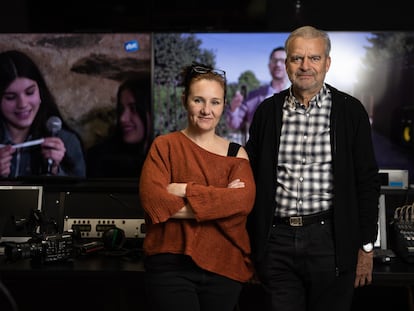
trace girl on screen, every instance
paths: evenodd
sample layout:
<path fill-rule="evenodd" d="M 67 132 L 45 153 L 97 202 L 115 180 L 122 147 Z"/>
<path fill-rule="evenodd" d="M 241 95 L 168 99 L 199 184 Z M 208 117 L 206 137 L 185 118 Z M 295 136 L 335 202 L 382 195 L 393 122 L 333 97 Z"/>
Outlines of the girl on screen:
<path fill-rule="evenodd" d="M 136 178 L 140 176 L 141 168 L 148 150 L 152 138 L 150 117 L 151 103 L 151 86 L 149 78 L 132 77 L 127 79 L 121 83 L 117 90 L 116 117 L 116 123 L 114 131 L 108 139 L 91 147 L 87 153 L 87 176 L 92 178 L 101 177 Z"/>
<path fill-rule="evenodd" d="M 22 176 L 48 175 L 52 176 L 71 176 L 84 177 L 86 172 L 82 143 L 79 135 L 64 122 L 57 105 L 50 91 L 40 70 L 31 58 L 22 52 L 15 50 L 0 52 L 0 178 L 14 178 Z"/>

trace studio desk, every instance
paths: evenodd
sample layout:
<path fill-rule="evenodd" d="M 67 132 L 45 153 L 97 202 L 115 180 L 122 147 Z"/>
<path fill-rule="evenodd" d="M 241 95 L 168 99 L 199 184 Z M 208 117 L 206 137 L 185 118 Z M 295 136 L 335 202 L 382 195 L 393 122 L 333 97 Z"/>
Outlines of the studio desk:
<path fill-rule="evenodd" d="M 39 264 L 29 258 L 20 259 L 13 262 L 7 261 L 4 255 L 0 255 L 0 311 L 13 310 L 8 298 L 12 297 L 18 307 L 18 311 L 35 310 L 79 311 L 84 310 L 115 311 L 132 310 L 148 310 L 144 292 L 143 275 L 144 269 L 142 261 L 142 239 L 130 239 L 126 249 L 108 251 L 104 250 L 94 253 L 80 255 L 65 261 Z M 406 263 L 398 257 L 387 263 L 375 261 L 372 285 L 356 289 L 352 311 L 367 310 L 383 310 L 414 311 L 413 293 L 414 281 L 414 264 Z M 63 224 L 62 218 L 67 212 L 61 201 L 64 192 L 80 192 L 85 210 L 96 200 L 87 200 L 88 192 L 94 195 L 98 192 L 105 196 L 111 193 L 122 198 L 122 206 L 139 204 L 137 198 L 137 180 L 126 180 L 112 182 L 104 181 L 82 181 L 48 182 L 36 180 L 30 184 L 43 184 L 45 188 L 45 211 L 59 220 L 59 225 Z M 261 306 L 263 302 L 261 287 L 255 284 L 245 284 L 237 309 L 241 311 L 248 310 L 263 310 Z M 393 209 L 414 199 L 414 191 L 410 189 L 385 191 L 388 223 L 393 218 Z"/>
<path fill-rule="evenodd" d="M 0 280 L 18 305 L 19 311 L 34 310 L 118 310 L 148 310 L 144 292 L 143 275 L 144 271 L 141 254 L 137 252 L 126 255 L 110 254 L 101 253 L 77 258 L 66 262 L 42 264 L 34 264 L 31 259 L 22 259 L 15 262 L 5 262 L 4 256 L 0 256 Z M 412 287 L 414 283 L 414 265 L 404 263 L 398 260 L 387 264 L 376 264 L 374 268 L 373 284 L 367 287 L 357 289 L 354 301 L 353 311 L 362 310 L 367 310 L 366 305 L 370 306 L 370 310 L 412 310 Z M 237 310 L 259 310 L 263 301 L 261 289 L 258 285 L 248 284 L 244 287 Z M 0 290 L 0 310 L 5 311 L 12 310 L 5 298 L 5 293 Z"/>

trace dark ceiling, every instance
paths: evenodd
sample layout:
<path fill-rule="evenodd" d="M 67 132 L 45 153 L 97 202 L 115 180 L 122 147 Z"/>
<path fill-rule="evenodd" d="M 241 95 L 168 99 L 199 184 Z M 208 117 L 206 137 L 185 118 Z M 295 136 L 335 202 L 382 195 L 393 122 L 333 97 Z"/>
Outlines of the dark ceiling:
<path fill-rule="evenodd" d="M 2 9 L 0 13 L 0 27 L 2 32 L 69 32 L 102 31 L 123 32 L 146 31 L 162 32 L 183 31 L 229 31 L 240 32 L 269 31 L 289 31 L 300 25 L 309 24 L 327 30 L 359 30 L 363 31 L 388 30 L 414 30 L 414 19 L 406 1 L 396 0 L 385 3 L 369 0 L 355 0 L 341 1 L 329 0 L 217 0 L 200 1 L 192 0 L 134 0 L 110 0 L 90 1 L 85 0 L 55 1 L 43 1 L 16 0 L 11 3 L 2 3 Z"/>

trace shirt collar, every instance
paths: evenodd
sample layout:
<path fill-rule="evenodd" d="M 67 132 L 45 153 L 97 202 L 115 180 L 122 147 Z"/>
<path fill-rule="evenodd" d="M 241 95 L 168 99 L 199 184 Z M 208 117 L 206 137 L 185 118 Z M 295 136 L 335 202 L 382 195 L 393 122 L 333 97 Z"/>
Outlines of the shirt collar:
<path fill-rule="evenodd" d="M 310 104 L 309 107 L 312 106 L 316 106 L 319 108 L 321 108 L 323 104 L 330 95 L 330 91 L 327 87 L 325 83 L 324 83 L 322 87 L 318 93 L 310 100 Z M 289 94 L 286 96 L 284 104 L 284 108 L 288 108 L 294 110 L 298 107 L 301 107 L 301 103 L 296 99 L 292 92 L 292 85 L 289 89 Z"/>

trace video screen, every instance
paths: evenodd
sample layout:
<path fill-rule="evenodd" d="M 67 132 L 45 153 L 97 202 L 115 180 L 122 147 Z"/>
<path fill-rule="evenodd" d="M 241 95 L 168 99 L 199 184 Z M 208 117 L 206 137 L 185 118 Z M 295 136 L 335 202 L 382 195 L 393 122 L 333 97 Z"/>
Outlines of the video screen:
<path fill-rule="evenodd" d="M 385 169 L 408 169 L 412 181 L 414 178 L 414 135 L 413 131 L 414 115 L 414 94 L 412 86 L 414 82 L 414 55 L 410 47 L 414 37 L 414 32 L 374 32 L 340 31 L 328 32 L 332 42 L 331 56 L 332 62 L 326 78 L 327 83 L 360 99 L 368 113 L 372 124 L 374 145 L 379 167 Z M 158 135 L 183 128 L 186 123 L 186 115 L 181 102 L 181 90 L 178 84 L 179 73 L 184 65 L 189 65 L 193 61 L 209 64 L 226 71 L 228 83 L 227 95 L 228 109 L 235 94 L 242 90 L 247 94 L 263 85 L 270 84 L 269 59 L 271 51 L 277 47 L 284 46 L 288 33 L 155 33 L 153 38 L 154 50 L 154 134 Z M 224 114 L 218 128 L 218 132 L 229 139 L 244 144 L 248 138 L 248 125 L 236 130 L 230 126 Z"/>
<path fill-rule="evenodd" d="M 145 81 L 145 85 L 151 86 L 151 58 L 152 50 L 151 33 L 11 33 L 7 34 L 3 33 L 0 37 L 0 52 L 11 50 L 17 50 L 26 54 L 33 60 L 40 69 L 66 123 L 80 135 L 86 152 L 93 146 L 105 140 L 115 132 L 119 115 L 117 107 L 117 92 L 122 82 L 131 79 Z M 148 89 L 149 105 L 144 125 L 146 134 L 145 138 L 149 140 L 152 135 L 151 110 L 151 100 L 152 90 Z M 106 162 L 103 166 L 112 167 L 112 171 L 120 171 L 116 167 L 124 164 L 123 158 Z M 106 173 L 102 171 L 99 177 L 112 177 L 112 172 Z M 102 155 L 113 151 L 108 148 Z M 141 110 L 137 103 L 136 110 Z M 150 141 L 145 144 L 146 149 Z"/>
<path fill-rule="evenodd" d="M 181 88 L 179 84 L 179 75 L 183 67 L 194 61 L 209 64 L 226 71 L 228 84 L 227 93 L 228 110 L 238 91 L 248 94 L 259 88 L 270 84 L 269 57 L 274 48 L 283 46 L 288 34 L 284 32 L 224 33 L 18 33 L 0 34 L 0 51 L 15 49 L 28 54 L 39 66 L 66 122 L 81 136 L 86 152 L 113 135 L 119 122 L 119 108 L 117 104 L 117 92 L 122 82 L 132 77 L 147 81 L 151 85 L 149 106 L 144 109 L 137 104 L 134 109 L 141 110 L 140 122 L 145 131 L 144 140 L 127 148 L 114 148 L 125 153 L 118 157 L 109 159 L 104 155 L 112 153 L 113 147 L 108 147 L 97 151 L 98 160 L 104 160 L 99 168 L 99 178 L 128 177 L 134 172 L 135 177 L 139 177 L 139 168 L 153 137 L 183 128 L 186 123 L 186 114 L 181 102 Z M 414 93 L 412 88 L 414 77 L 413 67 L 414 57 L 410 47 L 414 37 L 414 32 L 390 31 L 370 32 L 343 31 L 329 33 L 332 43 L 331 57 L 332 62 L 326 78 L 327 83 L 360 99 L 366 108 L 372 123 L 374 145 L 379 166 L 383 169 L 405 169 L 409 171 L 410 183 L 414 178 Z M 218 127 L 218 133 L 232 140 L 244 144 L 248 138 L 248 122 L 238 129 L 228 125 L 227 110 Z M 98 175 L 88 173 L 87 177 L 92 178 Z M 126 131 L 134 127 L 129 124 Z"/>

